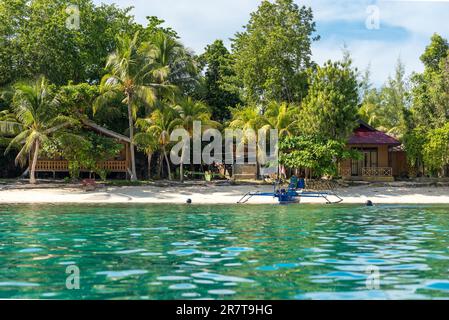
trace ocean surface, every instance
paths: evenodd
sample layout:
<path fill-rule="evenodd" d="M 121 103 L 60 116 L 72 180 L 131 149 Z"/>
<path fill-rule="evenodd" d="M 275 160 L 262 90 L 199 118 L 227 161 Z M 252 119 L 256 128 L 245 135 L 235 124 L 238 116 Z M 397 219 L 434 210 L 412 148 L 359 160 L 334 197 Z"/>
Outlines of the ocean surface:
<path fill-rule="evenodd" d="M 158 205 L 0 205 L 0 298 L 67 299 L 424 299 L 449 298 L 449 206 L 406 206 L 304 205 L 180 206 Z"/>

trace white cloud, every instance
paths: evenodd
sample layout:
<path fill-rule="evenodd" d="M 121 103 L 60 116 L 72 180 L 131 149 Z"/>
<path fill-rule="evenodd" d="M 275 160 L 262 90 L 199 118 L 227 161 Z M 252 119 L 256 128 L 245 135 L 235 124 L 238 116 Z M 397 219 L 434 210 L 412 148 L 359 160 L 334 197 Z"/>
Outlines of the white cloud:
<path fill-rule="evenodd" d="M 424 47 L 424 44 L 420 43 L 420 39 L 414 39 L 404 44 L 395 44 L 378 41 L 367 41 L 359 40 L 346 43 L 349 50 L 355 66 L 362 72 L 370 65 L 371 76 L 371 80 L 375 86 L 381 86 L 391 74 L 392 77 L 399 56 L 405 65 L 408 75 L 414 71 L 418 72 L 422 71 L 423 67 L 419 59 L 423 49 L 418 51 L 416 48 Z M 343 46 L 339 43 L 331 41 L 318 43 L 314 46 L 313 53 L 317 62 L 321 64 L 330 59 L 341 59 Z"/>
<path fill-rule="evenodd" d="M 367 16 L 366 9 L 368 5 L 378 5 L 380 10 L 381 28 L 395 27 L 400 29 L 411 36 L 394 41 L 385 33 L 385 39 L 366 40 L 355 36 L 337 40 L 333 36 L 322 34 L 322 39 L 313 46 L 314 59 L 319 63 L 329 59 L 335 60 L 341 57 L 341 48 L 345 42 L 348 46 L 359 69 L 364 69 L 370 62 L 374 82 L 378 85 L 384 82 L 388 75 L 393 73 L 399 54 L 406 65 L 407 72 L 420 71 L 422 67 L 419 58 L 433 33 L 437 32 L 449 38 L 449 25 L 447 21 L 449 14 L 449 0 L 443 1 L 429 1 L 361 0 L 295 0 L 300 5 L 312 6 L 317 23 L 360 22 L 362 26 Z M 132 6 L 136 8 L 133 12 L 138 22 L 145 23 L 145 16 L 154 15 L 166 20 L 166 25 L 174 28 L 179 34 L 183 42 L 198 53 L 202 52 L 205 46 L 217 39 L 223 39 L 227 44 L 229 39 L 247 23 L 251 12 L 255 11 L 261 0 L 116 0 L 115 0 L 94 0 L 95 2 L 116 3 L 121 7 Z"/>
<path fill-rule="evenodd" d="M 193 49 L 198 53 L 202 52 L 206 45 L 217 39 L 222 39 L 226 41 L 230 38 L 246 24 L 252 11 L 256 10 L 260 1 L 256 0 L 216 0 L 212 1 L 208 0 L 129 0 L 95 0 L 95 2 L 116 3 L 122 7 L 135 6 L 133 13 L 139 23 L 145 23 L 145 17 L 154 15 L 166 21 L 166 25 L 175 29 L 181 37 L 182 41 L 189 47 Z"/>
<path fill-rule="evenodd" d="M 438 2 L 416 1 L 409 2 L 397 1 L 393 2 L 380 2 L 379 7 L 381 11 L 381 20 L 387 23 L 404 27 L 415 35 L 429 36 L 435 32 L 445 35 L 449 35 L 449 25 L 447 22 L 449 15 L 449 1 L 445 2 Z"/>

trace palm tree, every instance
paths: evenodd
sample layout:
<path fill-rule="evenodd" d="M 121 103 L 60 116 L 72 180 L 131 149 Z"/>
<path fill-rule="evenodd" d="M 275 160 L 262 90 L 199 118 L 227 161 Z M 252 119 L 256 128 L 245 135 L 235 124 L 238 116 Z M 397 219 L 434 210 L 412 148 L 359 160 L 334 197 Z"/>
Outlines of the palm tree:
<path fill-rule="evenodd" d="M 261 128 L 270 129 L 274 129 L 278 130 L 278 134 L 279 138 L 286 136 L 291 136 L 297 130 L 298 126 L 298 110 L 295 110 L 295 106 L 291 106 L 286 103 L 281 103 L 273 102 L 269 104 L 262 120 L 266 124 Z"/>
<path fill-rule="evenodd" d="M 179 116 L 181 120 L 181 125 L 188 133 L 190 137 L 193 137 L 193 132 L 194 122 L 198 121 L 201 122 L 202 130 L 206 130 L 213 127 L 219 127 L 219 123 L 211 120 L 211 113 L 207 105 L 202 102 L 193 100 L 192 98 L 188 97 L 179 100 L 175 108 L 178 112 Z M 180 181 L 183 182 L 184 178 L 184 169 L 183 171 L 184 163 L 184 147 L 182 151 L 180 167 Z"/>
<path fill-rule="evenodd" d="M 258 131 L 257 130 L 265 123 L 265 119 L 258 108 L 254 106 L 247 106 L 241 107 L 231 108 L 232 120 L 231 118 L 230 127 L 232 128 L 245 130 L 249 129 Z"/>
<path fill-rule="evenodd" d="M 359 110 L 359 116 L 371 126 L 376 127 L 378 127 L 381 119 L 378 112 L 379 112 L 379 106 L 376 104 L 369 101 L 365 101 Z"/>
<path fill-rule="evenodd" d="M 230 128 L 239 129 L 243 130 L 244 134 L 241 142 L 240 143 L 244 144 L 250 141 L 249 140 L 254 138 L 253 135 L 249 136 L 245 134 L 248 129 L 256 133 L 267 123 L 266 119 L 259 108 L 255 106 L 250 105 L 250 106 L 231 108 L 231 112 L 232 118 L 230 124 Z M 256 143 L 256 163 L 257 177 L 259 173 L 259 163 L 257 155 L 258 151 L 257 142 Z"/>
<path fill-rule="evenodd" d="M 263 117 L 262 116 L 261 120 L 264 124 L 261 129 L 265 130 L 266 133 L 271 129 L 277 130 L 278 134 L 278 138 L 281 138 L 295 134 L 298 130 L 298 119 L 299 109 L 295 108 L 295 106 L 284 103 L 280 103 L 273 101 L 269 103 Z M 280 167 L 278 163 L 277 165 L 278 175 L 279 173 Z"/>
<path fill-rule="evenodd" d="M 29 155 L 32 155 L 32 159 L 30 171 L 30 184 L 36 184 L 35 171 L 39 153 L 41 147 L 49 138 L 49 136 L 59 131 L 76 122 L 74 119 L 56 114 L 56 108 L 59 103 L 56 95 L 51 89 L 46 79 L 42 77 L 32 84 L 19 83 L 14 86 L 14 93 L 12 105 L 16 120 L 14 122 L 12 118 L 0 122 L 0 132 L 11 132 L 11 130 L 18 130 L 19 132 L 11 141 L 5 152 L 5 154 L 17 146 L 22 146 L 16 157 L 16 165 L 19 163 L 23 165 L 26 161 Z"/>
<path fill-rule="evenodd" d="M 145 118 L 141 118 L 137 120 L 136 125 L 140 128 L 144 129 L 146 133 L 154 136 L 157 140 L 158 144 L 166 163 L 168 174 L 169 180 L 172 180 L 170 164 L 167 154 L 167 147 L 170 143 L 170 135 L 173 130 L 177 128 L 181 127 L 182 123 L 177 110 L 168 105 L 164 104 L 160 108 L 155 110 L 149 116 Z"/>
<path fill-rule="evenodd" d="M 121 92 L 125 97 L 123 101 L 127 106 L 128 110 L 129 134 L 131 141 L 131 180 L 137 180 L 135 160 L 134 135 L 134 119 L 136 118 L 139 104 L 149 107 L 153 106 L 157 98 L 157 94 L 162 91 L 174 89 L 168 84 L 167 79 L 169 72 L 169 67 L 158 62 L 160 52 L 155 46 L 147 42 L 139 43 L 139 33 L 137 32 L 132 39 L 127 36 L 122 37 L 118 39 L 118 45 L 116 51 L 109 56 L 106 67 L 110 73 L 105 75 L 101 82 L 101 87 L 103 94 L 95 103 L 94 112 L 100 107 L 108 103 L 109 99 L 114 96 L 114 92 Z"/>
<path fill-rule="evenodd" d="M 153 154 L 159 149 L 159 143 L 158 138 L 151 128 L 151 123 L 146 121 L 142 121 L 142 119 L 137 119 L 136 125 L 140 130 L 134 137 L 134 141 L 137 146 L 145 153 L 147 157 L 148 167 L 148 179 L 151 179 L 151 166 Z"/>
<path fill-rule="evenodd" d="M 150 41 L 153 47 L 157 52 L 156 62 L 160 65 L 169 67 L 168 80 L 170 83 L 182 88 L 185 93 L 194 88 L 198 81 L 198 67 L 193 53 L 188 51 L 177 39 L 161 31 L 156 33 L 152 36 Z"/>

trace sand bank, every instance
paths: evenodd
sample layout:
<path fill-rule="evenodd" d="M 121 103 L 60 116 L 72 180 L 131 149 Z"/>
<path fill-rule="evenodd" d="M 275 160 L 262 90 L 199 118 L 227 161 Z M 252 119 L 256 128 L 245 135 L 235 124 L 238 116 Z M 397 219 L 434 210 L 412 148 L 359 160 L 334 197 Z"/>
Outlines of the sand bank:
<path fill-rule="evenodd" d="M 195 185 L 180 185 L 172 187 L 143 186 L 135 187 L 107 187 L 91 192 L 85 192 L 79 188 L 71 187 L 44 188 L 43 186 L 35 188 L 27 188 L 0 186 L 0 204 L 13 203 L 133 203 L 166 204 L 184 204 L 187 199 L 192 199 L 193 204 L 235 204 L 247 191 L 273 192 L 273 188 L 269 186 Z M 358 186 L 354 187 L 342 188 L 336 192 L 344 199 L 343 203 L 350 204 L 365 203 L 368 199 L 377 204 L 449 204 L 449 187 L 386 187 Z M 263 204 L 276 203 L 275 199 L 268 197 L 254 197 L 247 204 Z M 310 199 L 303 199 L 302 203 L 324 203 L 323 199 Z"/>

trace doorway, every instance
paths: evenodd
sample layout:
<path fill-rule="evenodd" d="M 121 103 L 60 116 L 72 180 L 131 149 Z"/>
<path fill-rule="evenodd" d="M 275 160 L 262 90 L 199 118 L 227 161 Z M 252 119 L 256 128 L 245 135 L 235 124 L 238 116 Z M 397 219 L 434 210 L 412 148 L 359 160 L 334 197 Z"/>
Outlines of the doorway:
<path fill-rule="evenodd" d="M 354 176 L 362 176 L 362 169 L 365 168 L 374 168 L 378 167 L 378 149 L 376 148 L 353 148 L 356 150 L 362 153 L 363 155 L 362 159 L 360 160 L 351 160 L 351 175 Z"/>

